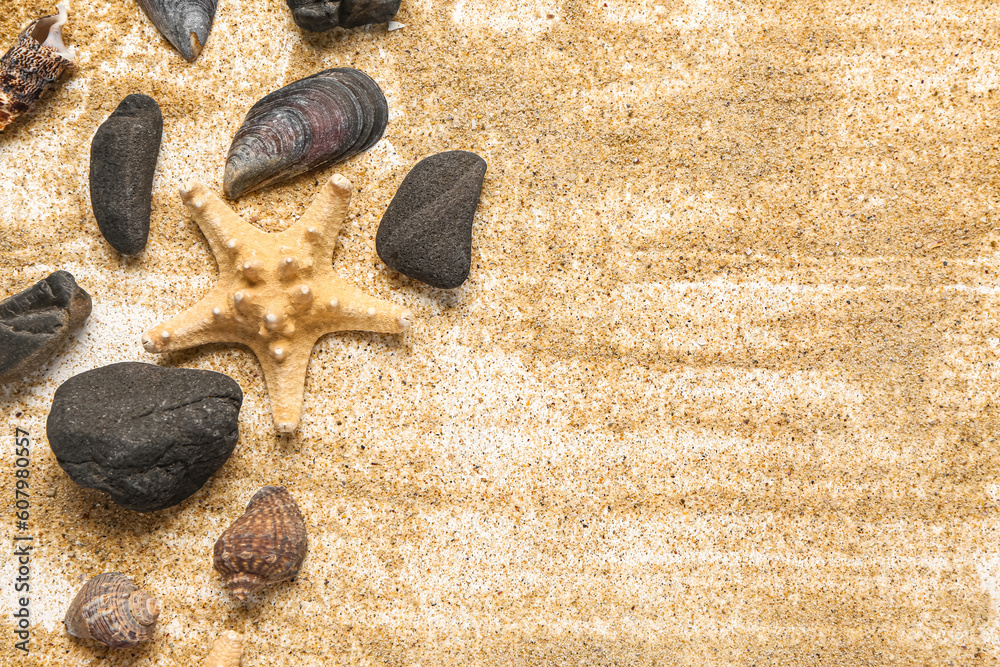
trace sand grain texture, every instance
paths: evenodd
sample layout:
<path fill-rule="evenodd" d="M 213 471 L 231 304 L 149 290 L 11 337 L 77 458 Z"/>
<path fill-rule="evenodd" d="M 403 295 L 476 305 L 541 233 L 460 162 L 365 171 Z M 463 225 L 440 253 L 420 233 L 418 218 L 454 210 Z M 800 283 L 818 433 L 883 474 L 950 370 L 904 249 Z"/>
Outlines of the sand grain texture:
<path fill-rule="evenodd" d="M 0 396 L 0 540 L 14 537 L 14 427 L 32 435 L 33 664 L 194 665 L 214 638 L 229 628 L 247 636 L 244 666 L 323 666 L 986 665 L 1000 662 L 999 444 L 998 117 L 1000 102 L 1000 6 L 986 2 L 726 2 L 722 0 L 403 0 L 395 32 L 381 27 L 310 35 L 297 30 L 283 1 L 221 0 L 209 42 L 198 61 L 188 65 L 132 2 L 75 2 L 66 35 L 81 55 L 72 77 L 0 137 L 0 296 L 16 292 L 57 268 L 71 271 L 94 299 L 92 319 L 53 363 Z M 239 199 L 236 211 L 271 232 L 292 224 L 332 173 L 343 173 L 356 188 L 334 267 L 362 291 L 412 309 L 417 323 L 403 337 L 361 333 L 326 336 L 313 351 L 302 424 L 296 437 L 276 438 L 258 364 L 248 350 L 216 345 L 156 358 L 138 345 L 141 332 L 195 303 L 218 276 L 207 244 L 176 194 L 181 181 L 200 180 L 219 193 L 228 143 L 252 103 L 282 85 L 334 65 L 362 68 L 382 86 L 390 105 L 389 130 L 370 153 Z M 52 393 L 69 376 L 104 364 L 132 360 L 215 370 L 234 376 L 246 393 L 235 455 L 204 488 L 179 506 L 147 516 L 119 509 L 97 491 L 79 489 L 60 471 L 43 435 Z M 378 221 L 408 169 L 428 154 L 472 150 L 490 163 L 475 224 L 471 278 L 457 291 L 435 290 L 387 269 L 374 253 Z M 126 262 L 102 241 L 88 201 L 87 158 L 95 129 L 128 93 L 149 93 L 162 107 L 165 131 L 154 187 L 151 235 L 144 255 Z M 258 487 L 282 484 L 300 501 L 311 547 L 298 579 L 269 588 L 246 606 L 233 601 L 212 569 L 211 545 Z M 66 636 L 60 622 L 79 580 L 110 569 L 123 572 L 163 602 L 156 642 L 116 654 Z M 0 555 L 0 664 L 28 664 L 12 649 L 15 562 Z M 11 41 L 20 25 L 53 7 L 16 0 L 0 14 L 0 38 Z"/>

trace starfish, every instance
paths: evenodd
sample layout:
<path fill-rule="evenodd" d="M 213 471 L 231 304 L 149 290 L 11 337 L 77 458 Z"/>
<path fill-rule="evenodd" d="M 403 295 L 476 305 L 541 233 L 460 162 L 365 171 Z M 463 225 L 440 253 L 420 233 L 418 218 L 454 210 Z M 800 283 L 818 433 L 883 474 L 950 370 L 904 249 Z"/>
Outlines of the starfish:
<path fill-rule="evenodd" d="M 281 233 L 266 233 L 246 222 L 201 183 L 186 183 L 179 194 L 208 241 L 219 268 L 219 280 L 201 300 L 172 319 L 146 332 L 141 341 L 148 352 L 161 353 L 212 343 L 237 343 L 249 347 L 259 359 L 270 396 L 275 424 L 278 432 L 294 432 L 300 420 L 307 369 L 313 346 L 324 334 L 349 330 L 395 333 L 407 330 L 412 322 L 410 310 L 370 297 L 338 277 L 331 266 L 341 225 L 346 216 L 351 193 L 351 182 L 339 174 L 331 177 L 300 220 Z"/>

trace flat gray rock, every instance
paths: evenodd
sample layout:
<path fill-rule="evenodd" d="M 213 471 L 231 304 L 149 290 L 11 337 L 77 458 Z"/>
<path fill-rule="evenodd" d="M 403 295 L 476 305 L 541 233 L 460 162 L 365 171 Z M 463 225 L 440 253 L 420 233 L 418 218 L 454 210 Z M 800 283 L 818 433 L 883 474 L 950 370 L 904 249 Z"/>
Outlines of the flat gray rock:
<path fill-rule="evenodd" d="M 58 463 L 78 485 L 107 492 L 118 505 L 143 513 L 174 506 L 196 492 L 230 456 L 238 440 L 238 418 L 244 393 L 234 379 L 213 371 L 168 368 L 136 362 L 123 362 L 88 371 L 69 379 L 56 390 L 46 427 L 49 443 Z"/>
<path fill-rule="evenodd" d="M 57 271 L 31 287 L 0 302 L 0 385 L 17 381 L 38 368 L 84 323 L 91 313 L 92 303 L 90 295 L 77 285 L 73 276 L 65 271 Z"/>
<path fill-rule="evenodd" d="M 146 95 L 133 94 L 126 97 L 111 115 L 98 129 L 92 141 L 89 180 L 92 206 L 100 231 L 110 245 L 123 254 L 136 255 L 146 247 L 150 226 L 152 189 L 163 129 L 162 114 L 156 101 Z"/>
<path fill-rule="evenodd" d="M 465 151 L 450 151 L 431 156 L 420 161 L 406 176 L 383 216 L 376 237 L 376 252 L 389 267 L 409 277 L 439 288 L 456 288 L 468 278 L 471 266 L 472 225 L 487 167 L 486 162 L 476 154 Z"/>

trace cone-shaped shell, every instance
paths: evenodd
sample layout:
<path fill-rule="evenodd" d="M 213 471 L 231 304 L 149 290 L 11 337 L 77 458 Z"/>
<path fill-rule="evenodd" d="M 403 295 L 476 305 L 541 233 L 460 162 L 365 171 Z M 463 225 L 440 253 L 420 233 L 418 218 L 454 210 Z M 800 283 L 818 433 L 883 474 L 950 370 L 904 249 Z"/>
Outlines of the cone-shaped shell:
<path fill-rule="evenodd" d="M 139 4 L 162 35 L 190 62 L 195 60 L 200 54 L 208 39 L 214 19 L 218 0 L 138 0 Z"/>
<path fill-rule="evenodd" d="M 220 636 L 215 642 L 209 654 L 202 663 L 202 667 L 239 667 L 243 651 L 243 636 L 233 631 L 227 631 Z"/>
<path fill-rule="evenodd" d="M 54 85 L 65 70 L 71 65 L 75 55 L 74 51 L 63 46 L 61 30 L 67 21 L 67 8 L 65 3 L 59 3 L 57 15 L 43 17 L 32 22 L 19 34 L 14 44 L 0 59 L 0 131 L 30 109 L 46 90 Z"/>
<path fill-rule="evenodd" d="M 72 636 L 96 640 L 115 649 L 129 647 L 152 639 L 160 609 L 159 600 L 138 589 L 131 580 L 120 572 L 100 574 L 89 580 L 77 594 L 67 612 L 64 622 L 68 633 Z"/>
<path fill-rule="evenodd" d="M 235 136 L 227 158 L 224 179 L 224 191 L 227 197 L 236 198 L 259 187 L 286 180 L 296 175 L 340 161 L 369 149 L 382 137 L 388 121 L 388 104 L 378 84 L 359 69 L 333 68 L 294 82 L 264 97 L 251 108 Z"/>
<path fill-rule="evenodd" d="M 291 579 L 298 573 L 307 552 L 307 538 L 305 524 L 297 503 L 284 487 L 266 486 L 259 490 L 251 499 L 244 513 L 220 536 L 214 547 L 214 567 L 225 579 L 233 595 L 241 600 L 268 584 Z"/>

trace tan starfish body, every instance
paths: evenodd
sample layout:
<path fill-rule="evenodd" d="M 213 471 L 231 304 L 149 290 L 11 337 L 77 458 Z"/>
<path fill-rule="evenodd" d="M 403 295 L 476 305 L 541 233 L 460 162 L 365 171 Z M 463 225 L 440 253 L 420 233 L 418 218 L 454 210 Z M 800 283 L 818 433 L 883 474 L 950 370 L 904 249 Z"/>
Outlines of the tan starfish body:
<path fill-rule="evenodd" d="M 333 175 L 305 213 L 294 225 L 280 233 L 266 233 L 246 222 L 201 183 L 188 183 L 180 195 L 207 239 L 219 268 L 219 280 L 199 302 L 174 318 L 144 333 L 142 341 L 146 351 L 161 353 L 212 343 L 239 343 L 248 346 L 259 359 L 271 399 L 275 425 L 280 432 L 292 432 L 299 424 L 308 362 L 315 342 L 326 333 L 350 330 L 397 333 L 407 330 L 413 319 L 408 309 L 368 296 L 336 276 L 331 265 L 341 225 L 346 216 L 351 193 L 351 183 L 341 175 Z"/>
<path fill-rule="evenodd" d="M 240 667 L 243 650 L 243 636 L 233 631 L 226 631 L 216 640 L 211 651 L 202 663 L 202 667 Z"/>

